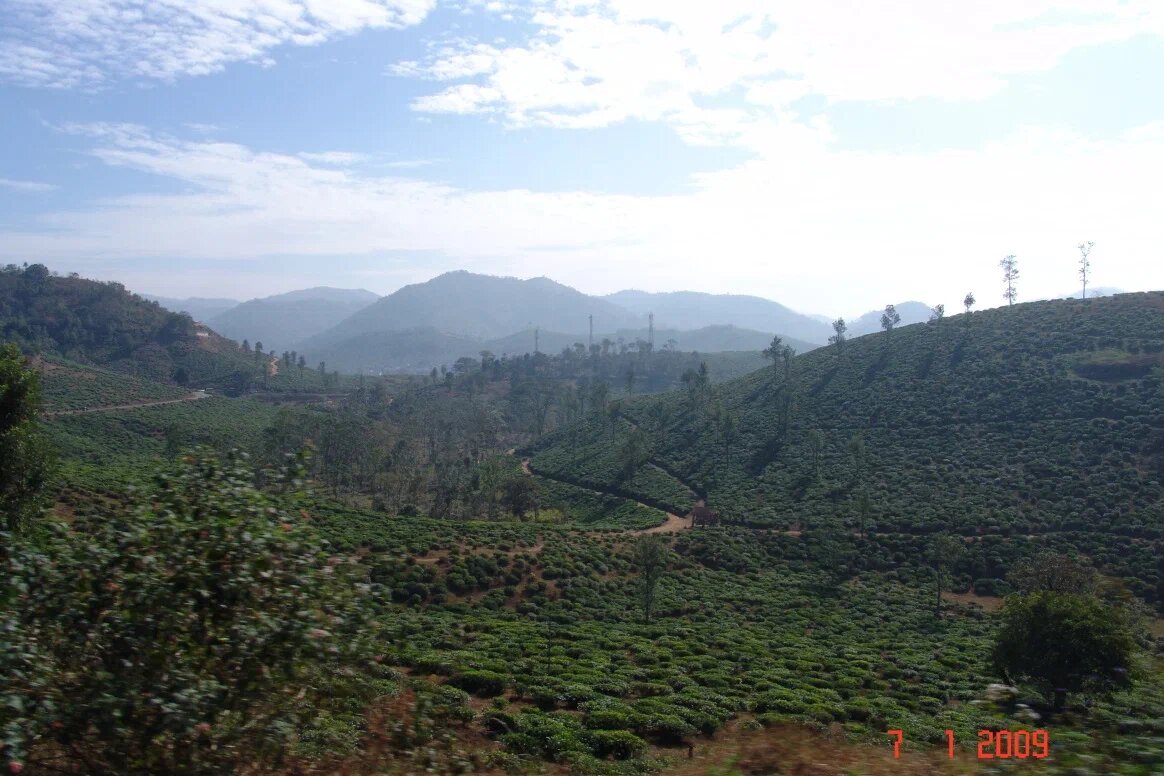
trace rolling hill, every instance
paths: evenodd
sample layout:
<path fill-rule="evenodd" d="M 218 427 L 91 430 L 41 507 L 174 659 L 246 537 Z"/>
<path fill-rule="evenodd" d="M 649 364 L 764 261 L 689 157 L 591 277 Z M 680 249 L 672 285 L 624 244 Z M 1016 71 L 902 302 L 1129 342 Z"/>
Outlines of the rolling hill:
<path fill-rule="evenodd" d="M 824 344 L 832 333 L 831 326 L 815 316 L 798 313 L 774 301 L 754 296 L 704 293 L 687 291 L 663 293 L 652 293 L 635 290 L 623 290 L 603 298 L 643 317 L 654 311 L 656 327 L 687 330 L 719 325 L 730 325 L 745 329 L 776 333 L 806 342 Z"/>
<path fill-rule="evenodd" d="M 793 359 L 790 379 L 772 366 L 708 390 L 637 399 L 621 406 L 623 436 L 635 425 L 648 434 L 651 463 L 702 493 L 731 523 L 779 528 L 855 526 L 860 519 L 856 496 L 867 492 L 871 503 L 864 518 L 882 532 L 918 535 L 943 528 L 967 535 L 1074 535 L 1077 547 L 1089 547 L 1087 536 L 1125 536 L 1122 564 L 1147 564 L 1164 536 L 1164 292 L 1089 299 L 1036 302 L 947 318 L 939 325 L 916 325 L 848 342 L 843 350 L 821 348 Z M 591 416 L 576 433 L 571 427 L 550 434 L 532 448 L 534 470 L 555 478 L 672 504 L 675 490 L 650 478 L 621 482 L 620 439 L 612 439 L 607 422 Z"/>
<path fill-rule="evenodd" d="M 323 332 L 376 301 L 380 297 L 369 291 L 321 287 L 301 290 L 244 302 L 206 321 L 216 331 L 225 336 L 239 341 L 262 342 L 266 349 L 288 350 L 303 340 Z"/>

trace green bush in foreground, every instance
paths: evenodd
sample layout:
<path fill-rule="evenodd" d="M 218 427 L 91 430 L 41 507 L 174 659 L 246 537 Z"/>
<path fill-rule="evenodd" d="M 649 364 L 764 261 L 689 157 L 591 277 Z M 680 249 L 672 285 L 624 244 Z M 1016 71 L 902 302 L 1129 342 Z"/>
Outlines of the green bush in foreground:
<path fill-rule="evenodd" d="M 1017 678 L 1031 679 L 1060 707 L 1068 691 L 1088 690 L 1102 692 L 1127 685 L 1136 649 L 1135 637 L 1123 612 L 1108 603 L 1089 595 L 1045 591 L 1007 597 L 1002 613 L 1003 624 L 994 649 L 994 660 L 999 669 Z"/>
<path fill-rule="evenodd" d="M 39 752 L 62 753 L 92 773 L 221 773 L 244 764 L 276 763 L 290 751 L 341 749 L 357 742 L 362 698 L 390 690 L 383 677 L 366 677 L 357 668 L 358 597 L 367 589 L 353 573 L 355 566 L 329 552 L 288 501 L 255 490 L 253 474 L 239 461 L 198 454 L 171 475 L 161 475 L 155 492 L 134 494 L 134 503 L 125 511 L 102 517 L 79 517 L 72 526 L 56 525 L 44 545 L 17 544 L 4 560 L 0 575 L 0 725 L 4 757 L 13 764 Z"/>

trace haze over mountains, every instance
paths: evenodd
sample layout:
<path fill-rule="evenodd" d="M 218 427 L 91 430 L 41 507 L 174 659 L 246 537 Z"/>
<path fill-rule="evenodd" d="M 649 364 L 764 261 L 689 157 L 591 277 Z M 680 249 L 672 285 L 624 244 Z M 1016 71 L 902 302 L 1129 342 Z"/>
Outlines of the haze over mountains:
<path fill-rule="evenodd" d="M 648 313 L 656 311 L 654 341 L 656 349 L 667 346 L 686 351 L 760 350 L 769 344 L 774 333 L 790 333 L 790 344 L 804 351 L 824 342 L 829 328 L 773 302 L 752 297 L 718 296 L 698 293 L 656 294 L 628 291 L 602 298 L 588 295 L 546 278 L 520 279 L 489 276 L 459 271 L 406 287 L 365 307 L 331 328 L 299 342 L 295 349 L 345 370 L 424 370 L 487 350 L 495 353 L 556 352 L 589 339 L 591 315 L 595 344 L 608 340 L 617 348 L 650 338 Z"/>
<path fill-rule="evenodd" d="M 240 303 L 229 299 L 169 299 L 146 296 L 175 311 L 186 311 L 227 338 L 263 343 L 265 349 L 294 350 L 307 356 L 313 364 L 322 361 L 347 372 L 422 371 L 488 350 L 498 355 L 539 351 L 554 353 L 588 340 L 591 315 L 595 344 L 608 339 L 612 348 L 629 347 L 649 339 L 648 315 L 654 312 L 654 347 L 703 352 L 761 351 L 776 333 L 801 353 L 825 344 L 833 332 L 829 316 L 797 312 L 778 302 L 751 295 L 625 290 L 603 296 L 588 295 L 545 277 L 527 279 L 482 275 L 462 270 L 446 273 L 425 282 L 408 285 L 383 298 L 368 290 L 321 287 L 299 290 Z M 902 326 L 929 320 L 932 308 L 921 301 L 896 302 Z M 848 321 L 849 338 L 881 331 L 881 310 L 875 310 Z M 1093 288 L 1089 297 L 1116 293 L 1117 289 Z"/>
<path fill-rule="evenodd" d="M 248 301 L 205 320 L 214 330 L 232 339 L 262 341 L 267 348 L 290 349 L 302 340 L 332 327 L 376 301 L 379 297 L 371 291 L 317 287 Z"/>
<path fill-rule="evenodd" d="M 783 336 L 823 344 L 832 332 L 830 324 L 812 316 L 798 313 L 783 305 L 771 300 L 749 295 L 715 294 L 689 291 L 654 293 L 626 289 L 603 298 L 644 316 L 651 312 L 655 313 L 656 326 L 669 326 L 679 329 L 694 329 L 707 326 L 728 324 L 746 329 L 777 332 Z"/>
<path fill-rule="evenodd" d="M 156 296 L 144 293 L 138 295 L 148 300 L 156 302 L 165 309 L 177 313 L 187 313 L 195 320 L 204 322 L 237 306 L 242 303 L 238 300 L 226 298 L 206 298 L 194 297 L 182 299 Z"/>

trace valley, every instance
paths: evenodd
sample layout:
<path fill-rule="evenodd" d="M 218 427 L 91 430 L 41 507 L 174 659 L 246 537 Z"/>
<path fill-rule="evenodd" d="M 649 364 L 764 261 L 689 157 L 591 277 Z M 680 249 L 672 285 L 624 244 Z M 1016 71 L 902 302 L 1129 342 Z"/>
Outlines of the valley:
<path fill-rule="evenodd" d="M 20 538 L 1 557 L 26 594 L 4 586 L 9 645 L 30 631 L 48 658 L 22 645 L 1 657 L 7 677 L 46 677 L 3 689 L 22 704 L 4 718 L 20 745 L 4 754 L 39 770 L 72 756 L 133 772 L 161 772 L 194 750 L 208 767 L 283 773 L 978 773 L 977 731 L 1041 727 L 1050 733 L 1050 758 L 997 764 L 998 772 L 1142 774 L 1164 769 L 1164 692 L 1159 633 L 1164 573 L 1164 294 L 1149 293 L 1022 304 L 893 329 L 785 356 L 780 339 L 742 357 L 637 346 L 461 356 L 447 369 L 384 377 L 309 367 L 220 336 L 118 289 L 93 289 L 83 279 L 7 277 L 4 331 L 25 350 L 7 351 L 2 374 L 14 395 L 40 396 L 22 431 L 52 451 L 53 470 L 20 513 Z M 1061 709 L 1036 670 L 999 664 L 1000 639 L 1021 602 L 1055 594 L 1110 615 L 1111 643 L 1126 644 L 1127 662 L 1075 678 Z M 135 723 L 98 728 L 109 696 L 142 680 L 169 699 L 169 711 L 128 693 L 117 704 Z M 154 640 L 182 644 L 182 672 L 208 671 L 223 693 L 192 696 Z M 298 721 L 254 733 L 216 704 L 225 696 L 259 719 Z M 84 661 L 124 654 L 132 665 L 65 669 L 74 654 Z M 104 320 L 101 338 L 61 324 L 65 303 L 77 321 Z M 180 715 L 165 747 L 138 732 Z M 279 689 L 253 695 L 241 676 L 269 676 Z M 715 509 L 717 524 L 692 527 L 692 507 Z M 44 614 L 67 610 L 83 640 Z M 905 731 L 901 759 L 892 758 L 888 729 Z M 202 599 L 237 608 L 238 620 L 203 608 Z M 1011 670 L 1016 696 L 992 697 Z M 176 600 L 199 624 L 167 615 Z M 64 696 L 74 700 L 78 717 L 56 711 Z M 55 719 L 70 738 L 43 736 Z M 947 757 L 948 729 L 959 743 Z"/>

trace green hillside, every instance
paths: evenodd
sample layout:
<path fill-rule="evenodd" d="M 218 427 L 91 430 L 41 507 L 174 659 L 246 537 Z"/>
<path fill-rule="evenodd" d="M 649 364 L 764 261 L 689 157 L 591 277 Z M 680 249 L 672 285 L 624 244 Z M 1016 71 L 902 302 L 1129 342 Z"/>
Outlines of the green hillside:
<path fill-rule="evenodd" d="M 781 363 L 724 384 L 620 403 L 617 419 L 591 413 L 577 429 L 565 428 L 543 438 L 532 450 L 535 470 L 551 476 L 666 502 L 672 489 L 639 490 L 640 476 L 623 483 L 621 451 L 633 425 L 646 433 L 650 461 L 703 494 L 730 522 L 755 527 L 808 528 L 860 523 L 859 493 L 870 496 L 864 519 L 879 532 L 1039 535 L 1065 531 L 1122 536 L 1136 542 L 1164 540 L 1164 293 L 1144 293 L 1081 301 L 1065 300 L 1019 305 L 868 336 L 794 358 L 788 378 Z"/>
<path fill-rule="evenodd" d="M 0 341 L 13 341 L 27 352 L 61 357 L 83 365 L 99 366 L 144 380 L 200 387 L 226 388 L 261 374 L 260 366 L 239 351 L 237 345 L 206 330 L 200 330 L 189 316 L 172 313 L 127 291 L 121 284 L 93 281 L 74 276 L 64 277 L 54 276 L 42 264 L 22 268 L 11 265 L 0 271 Z"/>
<path fill-rule="evenodd" d="M 81 365 L 67 360 L 49 356 L 37 359 L 35 363 L 41 375 L 45 411 L 49 415 L 90 410 L 103 407 L 178 399 L 189 395 L 190 391 L 184 387 L 148 381 L 97 367 Z"/>

